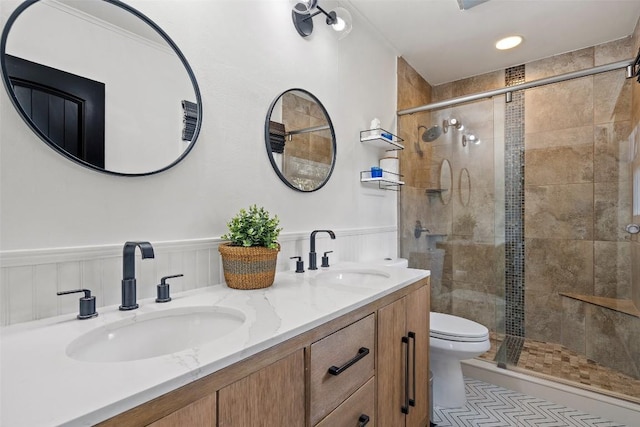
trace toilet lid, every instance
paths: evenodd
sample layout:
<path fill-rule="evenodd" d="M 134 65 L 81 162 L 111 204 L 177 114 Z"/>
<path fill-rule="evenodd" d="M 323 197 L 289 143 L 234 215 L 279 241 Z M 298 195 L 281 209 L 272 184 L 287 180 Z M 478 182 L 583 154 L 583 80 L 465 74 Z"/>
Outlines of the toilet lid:
<path fill-rule="evenodd" d="M 489 330 L 484 326 L 471 320 L 447 314 L 442 313 L 430 312 L 430 337 L 439 338 L 444 340 L 470 342 L 479 342 L 487 340 L 489 336 Z"/>

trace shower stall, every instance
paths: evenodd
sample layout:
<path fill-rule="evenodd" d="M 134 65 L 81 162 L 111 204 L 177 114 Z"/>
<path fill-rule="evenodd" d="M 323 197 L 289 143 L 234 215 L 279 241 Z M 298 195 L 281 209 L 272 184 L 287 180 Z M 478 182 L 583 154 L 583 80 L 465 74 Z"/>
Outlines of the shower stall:
<path fill-rule="evenodd" d="M 553 63 L 567 64 L 566 57 L 543 60 L 497 72 L 473 81 L 494 80 L 494 90 L 470 92 L 469 80 L 431 87 L 425 82 L 417 86 L 415 72 L 400 58 L 398 70 L 399 93 L 414 93 L 405 99 L 399 94 L 399 132 L 407 144 L 399 159 L 405 183 L 399 199 L 399 245 L 402 256 L 409 259 L 410 266 L 432 270 L 432 310 L 469 318 L 490 328 L 492 347 L 482 358 L 501 367 L 540 376 L 640 403 L 640 242 L 632 224 L 640 222 L 640 95 L 635 80 L 625 78 L 624 60 L 609 67 L 584 67 L 575 72 L 549 74 Z M 428 101 L 416 106 L 416 99 Z"/>

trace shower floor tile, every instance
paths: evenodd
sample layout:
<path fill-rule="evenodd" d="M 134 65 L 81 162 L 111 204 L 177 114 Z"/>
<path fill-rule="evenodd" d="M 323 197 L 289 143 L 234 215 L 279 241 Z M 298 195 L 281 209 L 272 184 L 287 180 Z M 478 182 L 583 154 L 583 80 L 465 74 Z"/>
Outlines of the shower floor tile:
<path fill-rule="evenodd" d="M 640 404 L 640 381 L 601 365 L 559 344 L 542 342 L 524 338 L 517 362 L 509 358 L 509 366 L 526 372 L 569 382 L 573 385 L 634 402 Z M 505 341 L 503 335 L 491 333 L 491 349 L 479 358 L 495 362 L 498 352 L 514 353 L 504 349 L 503 343 L 510 344 L 510 340 Z"/>
<path fill-rule="evenodd" d="M 466 407 L 458 408 L 434 408 L 434 416 L 432 421 L 440 427 L 476 426 L 509 427 L 541 426 L 550 427 L 570 427 L 574 426 L 591 427 L 625 427 L 624 425 L 544 400 L 530 396 L 471 378 L 465 378 L 465 384 L 467 399 Z"/>

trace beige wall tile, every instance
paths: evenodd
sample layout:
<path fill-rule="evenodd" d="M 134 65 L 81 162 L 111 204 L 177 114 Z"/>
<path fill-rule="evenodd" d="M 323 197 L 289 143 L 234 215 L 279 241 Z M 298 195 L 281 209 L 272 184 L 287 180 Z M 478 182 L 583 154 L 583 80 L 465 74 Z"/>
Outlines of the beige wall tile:
<path fill-rule="evenodd" d="M 603 297 L 625 299 L 631 299 L 631 242 L 616 242 L 594 241 L 594 295 Z"/>
<path fill-rule="evenodd" d="M 564 185 L 536 186 L 528 186 L 525 190 L 525 234 L 526 238 L 568 239 L 593 240 L 593 184 L 566 184 Z M 532 261 L 528 257 L 527 262 Z"/>
<path fill-rule="evenodd" d="M 494 294 L 485 292 L 483 288 L 474 283 L 467 283 L 454 281 L 452 292 L 452 314 L 458 316 L 466 318 L 479 323 L 485 326 L 491 330 L 495 330 L 496 320 L 496 299 Z"/>
<path fill-rule="evenodd" d="M 571 298 L 564 297 L 561 299 L 562 309 L 561 338 L 560 343 L 564 346 L 581 354 L 585 354 L 585 305 L 582 301 L 578 301 Z"/>
<path fill-rule="evenodd" d="M 540 185 L 560 184 L 593 182 L 593 148 L 591 145 L 583 144 L 582 145 L 530 150 L 526 150 L 525 157 L 526 184 L 531 186 Z"/>
<path fill-rule="evenodd" d="M 631 245 L 631 257 L 632 289 L 632 299 L 636 307 L 640 307 L 640 260 L 640 243 L 632 242 Z"/>
<path fill-rule="evenodd" d="M 594 188 L 594 239 L 608 241 L 624 241 L 629 236 L 623 228 L 631 222 L 631 200 L 630 196 L 631 188 L 629 183 L 623 182 L 610 182 L 608 183 L 595 183 Z"/>
<path fill-rule="evenodd" d="M 531 81 L 579 70 L 590 68 L 594 66 L 594 48 L 592 47 L 547 58 L 532 62 L 526 64 L 526 80 Z"/>
<path fill-rule="evenodd" d="M 582 127 L 543 131 L 539 131 L 535 133 L 531 133 L 526 125 L 525 128 L 525 146 L 527 150 L 552 147 L 557 147 L 583 145 L 592 145 L 594 140 L 593 127 L 591 123 Z"/>
<path fill-rule="evenodd" d="M 596 66 L 603 65 L 635 58 L 636 51 L 634 49 L 633 39 L 631 35 L 626 37 L 596 46 L 594 48 L 594 65 Z"/>
<path fill-rule="evenodd" d="M 635 317 L 596 306 L 591 305 L 587 307 L 586 330 L 587 334 L 586 347 L 586 356 L 595 361 L 637 379 L 640 379 L 640 340 L 637 339 L 640 334 L 640 318 Z"/>
<path fill-rule="evenodd" d="M 525 244 L 525 258 L 527 265 L 525 272 L 525 328 L 527 337 L 542 341 L 561 342 L 561 331 L 559 327 L 562 320 L 562 299 L 558 292 L 571 292 L 590 295 L 593 291 L 593 245 L 592 241 L 552 239 L 535 239 L 527 238 Z"/>
<path fill-rule="evenodd" d="M 617 70 L 593 76 L 594 88 L 594 123 L 598 124 L 619 121 L 628 121 L 631 117 L 631 104 L 632 86 L 633 80 L 627 80 L 625 77 L 625 70 Z"/>
<path fill-rule="evenodd" d="M 594 178 L 596 182 L 630 182 L 629 148 L 629 136 L 631 132 L 630 121 L 628 121 L 596 125 L 594 128 Z"/>
<path fill-rule="evenodd" d="M 572 128 L 589 125 L 593 123 L 593 77 L 584 77 L 578 79 L 532 89 L 527 92 L 525 98 L 525 113 L 526 133 L 532 133 L 553 130 Z"/>

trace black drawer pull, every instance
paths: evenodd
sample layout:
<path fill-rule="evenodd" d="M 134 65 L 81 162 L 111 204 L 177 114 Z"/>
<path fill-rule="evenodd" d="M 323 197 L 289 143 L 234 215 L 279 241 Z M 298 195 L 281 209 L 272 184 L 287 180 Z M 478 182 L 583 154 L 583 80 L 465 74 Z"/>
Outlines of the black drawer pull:
<path fill-rule="evenodd" d="M 357 355 L 342 366 L 338 367 L 332 366 L 328 369 L 328 373 L 336 376 L 340 374 L 360 360 L 369 354 L 369 348 L 361 347 L 358 351 Z"/>
<path fill-rule="evenodd" d="M 405 364 L 404 389 L 404 404 L 401 408 L 401 412 L 404 414 L 409 414 L 409 407 L 410 403 L 409 392 L 409 339 L 407 336 L 403 336 L 401 340 L 403 347 L 406 343 Z"/>
<path fill-rule="evenodd" d="M 363 427 L 367 425 L 369 423 L 370 419 L 366 414 L 363 414 L 359 417 L 358 422 L 359 422 L 358 427 Z"/>
<path fill-rule="evenodd" d="M 412 386 L 413 392 L 412 397 L 409 398 L 409 405 L 415 407 L 416 385 L 416 334 L 410 331 L 408 334 L 409 339 L 413 339 L 413 353 L 412 376 Z"/>

